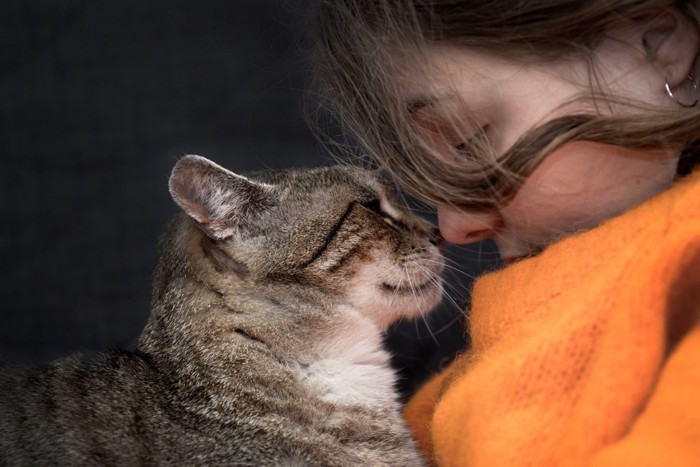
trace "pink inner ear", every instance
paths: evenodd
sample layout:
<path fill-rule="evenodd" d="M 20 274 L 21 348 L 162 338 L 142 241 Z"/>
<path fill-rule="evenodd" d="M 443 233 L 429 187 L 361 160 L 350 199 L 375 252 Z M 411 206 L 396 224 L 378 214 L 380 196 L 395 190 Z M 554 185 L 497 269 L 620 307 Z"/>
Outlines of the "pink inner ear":
<path fill-rule="evenodd" d="M 210 222 L 210 213 L 207 204 L 206 195 L 201 191 L 208 186 L 207 175 L 200 173 L 205 168 L 203 163 L 195 159 L 183 159 L 176 165 L 171 176 L 169 186 L 171 195 L 178 205 L 189 215 L 198 222 L 204 224 Z"/>
<path fill-rule="evenodd" d="M 252 219 L 269 205 L 268 196 L 263 187 L 257 183 L 235 174 L 202 157 L 196 156 L 186 156 L 176 164 L 170 178 L 170 193 L 177 204 L 192 218 L 196 221 L 210 237 L 220 239 L 230 236 L 237 229 L 250 227 Z"/>
<path fill-rule="evenodd" d="M 174 197 L 176 201 L 186 213 L 196 221 L 201 224 L 207 224 L 211 221 L 208 209 L 204 205 L 190 202 L 190 201 L 185 199 Z"/>

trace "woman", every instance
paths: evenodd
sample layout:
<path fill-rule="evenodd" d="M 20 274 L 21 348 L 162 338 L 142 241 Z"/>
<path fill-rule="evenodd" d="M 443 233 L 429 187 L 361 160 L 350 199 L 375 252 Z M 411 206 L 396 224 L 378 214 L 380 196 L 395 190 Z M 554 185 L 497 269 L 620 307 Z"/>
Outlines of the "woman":
<path fill-rule="evenodd" d="M 698 158 L 694 147 L 700 138 L 700 37 L 697 0 L 670 0 L 329 0 L 321 2 L 319 13 L 319 81 L 346 130 L 410 193 L 437 207 L 440 231 L 450 243 L 468 243 L 492 237 L 508 266 L 476 281 L 468 323 L 473 346 L 409 400 L 405 415 L 426 458 L 438 465 L 698 465 L 700 454 L 700 171 L 692 171 Z"/>

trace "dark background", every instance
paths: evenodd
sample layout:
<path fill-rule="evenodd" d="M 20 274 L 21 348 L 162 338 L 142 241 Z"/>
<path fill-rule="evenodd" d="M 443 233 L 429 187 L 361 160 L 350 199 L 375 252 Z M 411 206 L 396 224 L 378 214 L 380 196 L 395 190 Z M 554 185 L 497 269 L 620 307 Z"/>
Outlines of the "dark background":
<path fill-rule="evenodd" d="M 0 201 L 0 360 L 38 363 L 77 351 L 132 347 L 147 318 L 151 275 L 155 264 L 157 236 L 177 209 L 167 193 L 167 178 L 175 160 L 187 153 L 204 155 L 235 171 L 325 164 L 329 161 L 299 111 L 303 92 L 310 84 L 304 37 L 311 15 L 310 2 L 285 0 L 3 0 L 0 4 L 0 178 L 2 194 Z M 428 322 L 404 323 L 392 332 L 389 341 L 397 355 L 396 364 L 405 374 L 405 390 L 446 362 L 465 342 L 458 308 L 447 305 Z M 488 246 L 469 249 L 455 283 L 468 283 L 467 276 L 489 266 L 494 251 Z M 464 302 L 463 289 L 454 300 Z"/>

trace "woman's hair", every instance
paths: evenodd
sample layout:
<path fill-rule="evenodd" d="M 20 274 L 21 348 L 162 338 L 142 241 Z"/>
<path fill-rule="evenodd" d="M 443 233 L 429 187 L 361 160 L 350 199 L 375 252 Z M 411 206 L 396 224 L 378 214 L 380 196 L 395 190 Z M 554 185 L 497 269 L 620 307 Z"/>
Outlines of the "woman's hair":
<path fill-rule="evenodd" d="M 428 77 L 428 50 L 436 44 L 477 49 L 513 60 L 537 61 L 544 64 L 568 58 L 589 60 L 592 84 L 596 82 L 592 52 L 612 25 L 622 19 L 642 19 L 658 13 L 664 8 L 676 7 L 697 22 L 700 0 L 319 0 L 317 26 L 316 88 L 321 92 L 321 108 L 337 118 L 345 134 L 375 161 L 390 172 L 404 189 L 425 202 L 471 211 L 488 211 L 506 203 L 545 157 L 563 144 L 576 140 L 587 140 L 645 150 L 685 147 L 700 138 L 700 108 L 651 109 L 639 103 L 624 102 L 592 85 L 588 95 L 580 97 L 596 107 L 611 106 L 619 111 L 582 113 L 554 119 L 527 132 L 504 154 L 496 156 L 486 137 L 471 137 L 467 143 L 462 137 L 474 133 L 472 123 L 462 109 L 440 117 L 440 122 L 431 121 L 430 113 L 424 116 L 422 102 L 406 102 L 405 83 Z"/>

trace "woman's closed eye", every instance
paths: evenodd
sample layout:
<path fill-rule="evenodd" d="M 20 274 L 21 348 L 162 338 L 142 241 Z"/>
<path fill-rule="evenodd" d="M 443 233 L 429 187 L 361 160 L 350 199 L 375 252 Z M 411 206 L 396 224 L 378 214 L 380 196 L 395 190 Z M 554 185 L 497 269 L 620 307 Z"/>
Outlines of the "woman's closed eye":
<path fill-rule="evenodd" d="M 488 124 L 481 127 L 468 139 L 453 146 L 459 155 L 467 157 L 474 157 L 475 153 L 486 144 L 488 143 L 490 126 Z"/>

